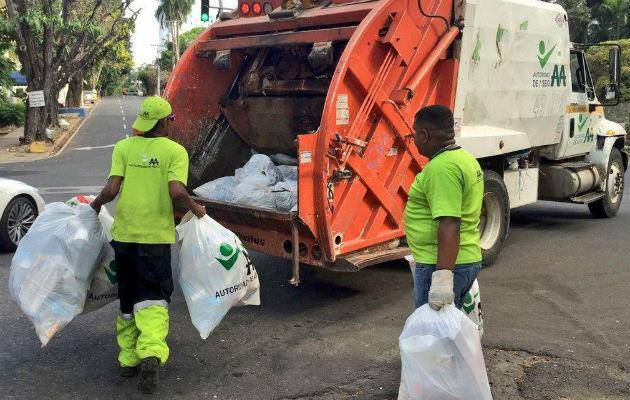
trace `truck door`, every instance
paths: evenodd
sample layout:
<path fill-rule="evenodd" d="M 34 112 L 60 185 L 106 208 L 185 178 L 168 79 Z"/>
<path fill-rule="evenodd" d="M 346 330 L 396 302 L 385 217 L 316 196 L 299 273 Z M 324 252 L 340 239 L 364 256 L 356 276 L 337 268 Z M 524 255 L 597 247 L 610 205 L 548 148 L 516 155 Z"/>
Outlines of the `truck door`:
<path fill-rule="evenodd" d="M 591 114 L 589 105 L 596 101 L 592 83 L 586 64 L 583 52 L 578 50 L 572 50 L 570 54 L 571 91 L 569 104 L 567 106 L 565 117 L 565 125 L 561 144 L 559 150 L 558 158 L 565 158 L 585 154 L 591 151 L 594 136 L 592 128 L 597 117 L 595 114 Z"/>

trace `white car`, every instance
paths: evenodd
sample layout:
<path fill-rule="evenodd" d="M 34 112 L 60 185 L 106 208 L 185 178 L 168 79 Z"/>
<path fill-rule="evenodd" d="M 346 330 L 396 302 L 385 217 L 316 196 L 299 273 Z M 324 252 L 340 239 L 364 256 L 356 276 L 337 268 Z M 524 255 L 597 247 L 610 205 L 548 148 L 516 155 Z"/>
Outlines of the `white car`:
<path fill-rule="evenodd" d="M 44 209 L 45 202 L 34 187 L 18 181 L 0 178 L 0 249 L 12 251 L 16 249 L 20 241 L 29 229 L 37 217 Z"/>

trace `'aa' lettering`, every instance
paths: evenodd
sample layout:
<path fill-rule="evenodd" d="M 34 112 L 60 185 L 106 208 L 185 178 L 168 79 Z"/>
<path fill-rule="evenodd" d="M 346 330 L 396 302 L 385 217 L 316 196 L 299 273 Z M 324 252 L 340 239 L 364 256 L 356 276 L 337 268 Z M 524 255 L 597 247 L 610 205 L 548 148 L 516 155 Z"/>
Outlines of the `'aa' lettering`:
<path fill-rule="evenodd" d="M 551 80 L 551 87 L 558 86 L 566 86 L 566 76 L 565 69 L 564 65 L 555 65 Z"/>

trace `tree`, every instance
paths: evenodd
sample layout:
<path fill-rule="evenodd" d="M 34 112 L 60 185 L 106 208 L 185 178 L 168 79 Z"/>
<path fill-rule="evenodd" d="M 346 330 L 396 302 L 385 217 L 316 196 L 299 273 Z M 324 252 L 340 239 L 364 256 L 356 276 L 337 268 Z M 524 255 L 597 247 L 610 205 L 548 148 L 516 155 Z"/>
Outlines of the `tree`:
<path fill-rule="evenodd" d="M 183 33 L 179 36 L 180 49 L 179 53 L 180 57 L 193 42 L 206 28 L 200 27 L 195 27 L 190 30 Z M 166 49 L 161 52 L 159 63 L 160 62 L 161 69 L 170 70 L 173 65 L 173 45 L 172 41 L 166 42 Z"/>
<path fill-rule="evenodd" d="M 120 92 L 125 82 L 126 76 L 130 74 L 134 66 L 133 57 L 130 48 L 131 46 L 129 41 L 125 42 L 119 42 L 112 50 L 105 59 L 102 60 L 101 64 L 94 67 L 92 74 L 98 74 L 97 83 L 93 88 L 97 86 L 107 95 L 111 95 Z"/>
<path fill-rule="evenodd" d="M 143 65 L 138 69 L 137 74 L 137 79 L 142 82 L 144 87 L 144 91 L 147 96 L 151 96 L 156 94 L 157 82 L 157 69 L 155 65 Z M 168 80 L 170 75 L 168 71 L 161 71 L 160 80 L 160 87 L 161 91 L 164 89 Z"/>
<path fill-rule="evenodd" d="M 179 48 L 180 50 L 179 37 L 179 32 L 181 25 L 187 18 L 190 13 L 195 2 L 194 0 L 160 0 L 155 16 L 163 27 L 168 25 L 172 36 L 173 48 L 173 58 L 172 67 L 174 68 L 180 57 Z"/>
<path fill-rule="evenodd" d="M 593 14 L 603 31 L 603 35 L 602 40 L 608 39 L 615 40 L 630 37 L 630 27 L 628 26 L 630 23 L 630 0 L 604 0 L 602 4 L 593 9 Z"/>
<path fill-rule="evenodd" d="M 24 135 L 24 142 L 44 139 L 46 126 L 57 125 L 58 106 L 57 99 L 59 91 L 67 84 L 73 74 L 90 69 L 94 65 L 96 60 L 102 59 L 112 46 L 131 32 L 137 13 L 130 10 L 131 0 L 6 0 L 7 12 L 6 17 L 0 16 L 0 30 L 10 35 L 17 45 L 17 51 L 30 91 L 43 90 L 46 107 L 27 108 Z"/>
<path fill-rule="evenodd" d="M 586 6 L 584 0 L 559 0 L 558 3 L 563 6 L 567 12 L 569 21 L 569 26 L 571 41 L 581 43 L 585 43 L 589 41 L 589 27 L 592 20 L 591 10 Z"/>

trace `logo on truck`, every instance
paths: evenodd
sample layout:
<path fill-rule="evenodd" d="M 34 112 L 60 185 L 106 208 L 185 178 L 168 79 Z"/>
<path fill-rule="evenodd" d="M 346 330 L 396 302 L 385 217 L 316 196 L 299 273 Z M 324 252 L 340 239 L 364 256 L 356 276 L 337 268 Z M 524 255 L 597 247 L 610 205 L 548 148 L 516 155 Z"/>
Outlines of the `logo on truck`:
<path fill-rule="evenodd" d="M 547 65 L 551 65 L 549 63 L 557 47 L 557 43 L 555 44 L 548 50 L 548 46 L 545 42 L 541 40 L 538 45 L 538 53 L 537 57 L 541 70 L 534 73 L 532 81 L 532 87 L 537 88 L 541 88 L 567 86 L 566 81 L 566 75 L 565 66 L 561 64 L 553 64 L 553 72 L 551 73 L 546 70 Z"/>

